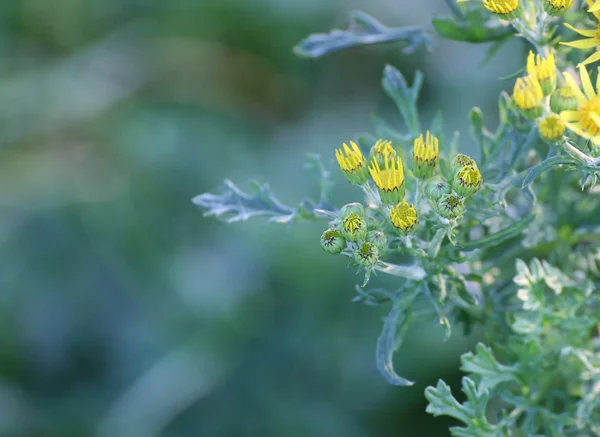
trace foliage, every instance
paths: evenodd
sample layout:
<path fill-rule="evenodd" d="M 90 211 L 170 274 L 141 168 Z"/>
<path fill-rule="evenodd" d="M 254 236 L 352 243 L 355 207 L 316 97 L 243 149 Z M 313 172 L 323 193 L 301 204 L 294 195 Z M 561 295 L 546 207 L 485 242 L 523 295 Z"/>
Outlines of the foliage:
<path fill-rule="evenodd" d="M 479 107 L 469 113 L 471 139 L 478 145 L 478 160 L 459 154 L 459 137 L 446 138 L 442 115 L 438 113 L 432 121 L 423 120 L 418 109 L 418 98 L 424 77 L 416 71 L 411 85 L 400 71 L 389 64 L 383 72 L 382 87 L 398 108 L 405 127 L 399 130 L 375 116 L 373 138 L 383 138 L 392 144 L 359 139 L 359 152 L 341 149 L 336 153 L 342 171 L 362 193 L 362 202 L 335 209 L 330 203 L 330 174 L 314 157 L 310 157 L 312 168 L 317 168 L 322 189 L 319 203 L 303 202 L 299 208 L 286 207 L 276 200 L 266 186 L 254 185 L 255 195 L 244 194 L 228 180 L 221 195 L 203 194 L 194 200 L 207 214 L 237 222 L 261 214 L 279 223 L 316 219 L 327 220 L 330 235 L 338 238 L 335 252 L 350 259 L 350 264 L 365 274 L 355 300 L 371 305 L 392 304 L 377 344 L 377 367 L 390 384 L 409 387 L 413 382 L 397 374 L 391 361 L 411 322 L 421 318 L 434 319 L 445 327 L 447 338 L 457 322 L 467 330 L 476 324 L 482 328 L 484 342 L 462 357 L 464 403 L 457 400 L 444 380 L 425 390 L 429 414 L 451 416 L 464 424 L 450 429 L 453 436 L 600 436 L 600 301 L 596 289 L 600 279 L 597 218 L 600 212 L 595 185 L 600 169 L 600 158 L 597 114 L 588 117 L 586 110 L 597 102 L 584 66 L 580 80 L 586 94 L 575 108 L 557 110 L 550 102 L 555 89 L 575 85 L 556 73 L 553 59 L 563 72 L 585 58 L 560 44 L 562 23 L 570 3 L 561 9 L 549 0 L 536 1 L 455 4 L 448 0 L 453 16 L 433 19 L 433 29 L 443 38 L 476 43 L 491 42 L 490 57 L 507 38 L 521 38 L 539 57 L 528 63 L 524 79 L 517 79 L 513 96 L 503 91 L 498 98 L 499 119 L 492 130 Z M 315 57 L 353 45 L 395 41 L 408 41 L 408 49 L 431 48 L 429 30 L 385 27 L 366 14 L 352 13 L 350 30 L 309 36 L 294 49 L 302 56 Z M 376 272 L 398 277 L 398 289 L 365 288 Z M 567 16 L 571 25 L 589 27 L 590 17 L 576 12 Z M 416 152 L 417 140 L 422 144 L 426 126 L 427 152 Z M 517 6 L 509 12 L 493 9 L 504 3 Z M 427 164 L 437 171 L 437 178 L 431 179 Z M 406 153 L 414 143 L 413 154 Z"/>

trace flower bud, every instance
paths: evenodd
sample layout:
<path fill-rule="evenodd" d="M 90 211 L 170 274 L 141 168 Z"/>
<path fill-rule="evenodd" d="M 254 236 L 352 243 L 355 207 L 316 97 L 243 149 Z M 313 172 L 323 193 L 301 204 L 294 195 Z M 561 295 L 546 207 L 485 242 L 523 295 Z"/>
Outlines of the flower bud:
<path fill-rule="evenodd" d="M 345 218 L 352 213 L 356 214 L 356 215 L 364 217 L 364 210 L 363 205 L 357 202 L 352 202 L 354 203 L 347 204 L 341 208 L 340 213 L 341 218 L 343 219 Z"/>
<path fill-rule="evenodd" d="M 563 111 L 571 110 L 574 111 L 578 109 L 578 101 L 575 92 L 572 87 L 568 83 L 558 88 L 550 97 L 550 102 L 551 110 L 555 113 L 559 114 Z"/>
<path fill-rule="evenodd" d="M 346 241 L 342 236 L 339 230 L 332 228 L 328 228 L 322 235 L 320 240 L 322 248 L 327 252 L 333 254 L 337 254 L 341 252 L 346 246 Z"/>
<path fill-rule="evenodd" d="M 453 180 L 453 188 L 459 196 L 467 197 L 473 195 L 481 188 L 482 182 L 482 176 L 476 165 L 467 165 L 456 171 Z"/>
<path fill-rule="evenodd" d="M 563 120 L 558 116 L 554 114 L 551 114 L 538 122 L 538 129 L 540 136 L 545 142 L 550 143 L 555 143 L 561 139 L 564 135 L 566 126 Z"/>
<path fill-rule="evenodd" d="M 377 247 L 379 251 L 384 251 L 387 247 L 387 242 L 388 244 L 387 238 L 383 232 L 379 231 L 372 231 L 368 233 L 367 237 L 367 241 L 372 243 Z"/>
<path fill-rule="evenodd" d="M 367 232 L 367 225 L 365 219 L 361 216 L 354 213 L 350 213 L 342 220 L 341 235 L 348 240 L 355 242 L 359 240 L 363 240 L 366 236 Z"/>
<path fill-rule="evenodd" d="M 455 158 L 454 158 L 452 162 L 452 166 L 455 170 L 463 167 L 467 165 L 475 165 L 475 161 L 470 157 L 467 155 L 461 154 L 457 154 Z"/>
<path fill-rule="evenodd" d="M 413 173 L 417 178 L 424 179 L 433 176 L 439 156 L 439 150 L 438 139 L 427 131 L 426 133 L 425 142 L 422 133 L 419 138 L 414 140 L 413 151 Z"/>
<path fill-rule="evenodd" d="M 453 194 L 446 194 L 441 197 L 438 203 L 438 211 L 441 216 L 448 219 L 454 219 L 460 216 L 464 211 L 464 202 L 463 198 L 457 195 Z"/>
<path fill-rule="evenodd" d="M 379 258 L 379 250 L 375 244 L 367 241 L 363 241 L 357 245 L 354 250 L 354 257 L 357 263 L 363 266 L 367 267 L 374 266 L 378 262 Z"/>
<path fill-rule="evenodd" d="M 554 16 L 559 16 L 564 14 L 569 8 L 572 4 L 573 0 L 543 0 L 543 5 L 544 9 L 549 15 Z"/>
<path fill-rule="evenodd" d="M 528 119 L 532 120 L 538 118 L 542 113 L 542 104 L 544 96 L 544 93 L 541 86 L 536 77 L 530 76 L 525 76 L 527 77 L 517 79 L 513 91 L 513 98 L 522 115 Z"/>
<path fill-rule="evenodd" d="M 392 141 L 385 141 L 380 139 L 376 143 L 371 149 L 369 154 L 368 161 L 369 163 L 375 159 L 381 167 L 385 167 L 385 162 L 388 156 L 392 158 L 396 158 L 396 152 L 392 145 Z"/>
<path fill-rule="evenodd" d="M 428 188 L 427 193 L 428 197 L 432 202 L 437 203 L 441 197 L 445 194 L 449 194 L 451 192 L 451 188 L 450 184 L 444 181 L 438 180 L 431 183 Z"/>
<path fill-rule="evenodd" d="M 397 229 L 406 234 L 407 234 L 414 230 L 418 220 L 417 212 L 414 206 L 409 204 L 407 201 L 403 200 L 403 201 L 394 206 L 390 210 L 390 219 L 392 223 Z"/>
<path fill-rule="evenodd" d="M 556 68 L 553 53 L 550 53 L 546 58 L 542 58 L 539 54 L 536 55 L 530 50 L 527 61 L 527 71 L 530 76 L 536 78 L 540 85 L 545 96 L 549 96 L 556 88 Z"/>
<path fill-rule="evenodd" d="M 340 168 L 348 180 L 355 185 L 360 185 L 365 184 L 369 177 L 369 173 L 365 158 L 355 142 L 350 142 L 351 148 L 345 143 L 343 145 L 343 149 L 336 149 L 335 154 Z"/>
<path fill-rule="evenodd" d="M 401 201 L 405 197 L 404 174 L 402 159 L 399 157 L 395 158 L 388 156 L 382 169 L 376 160 L 371 161 L 371 165 L 369 169 L 374 182 L 377 187 L 382 202 L 386 204 L 395 204 Z"/>
<path fill-rule="evenodd" d="M 519 4 L 519 0 L 483 0 L 484 7 L 489 10 L 495 14 L 500 18 L 506 20 L 511 20 L 519 16 L 520 11 Z"/>

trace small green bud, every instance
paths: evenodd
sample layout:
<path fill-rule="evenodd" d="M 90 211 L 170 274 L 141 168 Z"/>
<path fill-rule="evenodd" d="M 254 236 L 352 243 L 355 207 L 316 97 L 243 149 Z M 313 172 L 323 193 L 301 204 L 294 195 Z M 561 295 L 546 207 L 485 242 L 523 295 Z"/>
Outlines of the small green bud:
<path fill-rule="evenodd" d="M 349 215 L 353 213 L 359 216 L 364 217 L 364 209 L 361 203 L 354 202 L 353 203 L 347 204 L 341 208 L 340 213 L 342 220 L 348 216 Z"/>
<path fill-rule="evenodd" d="M 554 113 L 559 114 L 563 111 L 572 110 L 574 111 L 578 109 L 578 103 L 577 98 L 575 92 L 569 84 L 565 84 L 552 93 L 550 99 L 550 103 L 551 109 Z"/>
<path fill-rule="evenodd" d="M 474 165 L 476 164 L 474 160 L 470 157 L 467 155 L 461 154 L 457 154 L 455 158 L 454 158 L 452 162 L 452 166 L 455 170 L 463 167 L 467 165 Z"/>
<path fill-rule="evenodd" d="M 387 238 L 383 232 L 379 231 L 372 231 L 368 233 L 367 237 L 367 241 L 374 244 L 380 252 L 387 248 L 387 242 L 388 244 Z"/>
<path fill-rule="evenodd" d="M 454 172 L 455 174 L 453 180 L 453 187 L 457 194 L 464 197 L 470 196 L 476 193 L 482 186 L 482 176 L 476 165 L 467 165 Z"/>
<path fill-rule="evenodd" d="M 366 267 L 373 266 L 378 262 L 379 258 L 379 251 L 377 247 L 373 242 L 364 241 L 358 244 L 357 244 L 354 250 L 354 257 L 356 261 L 361 265 Z"/>
<path fill-rule="evenodd" d="M 428 198 L 436 204 L 444 194 L 450 194 L 451 190 L 450 184 L 444 181 L 438 180 L 429 184 L 427 191 Z"/>
<path fill-rule="evenodd" d="M 457 195 L 451 194 L 444 194 L 440 199 L 438 203 L 438 211 L 441 216 L 448 219 L 454 219 L 460 216 L 464 211 L 464 202 L 463 198 Z"/>
<path fill-rule="evenodd" d="M 367 227 L 366 220 L 361 216 L 355 213 L 351 213 L 342 220 L 341 233 L 343 237 L 350 241 L 356 242 L 356 241 L 365 239 L 367 232 Z"/>
<path fill-rule="evenodd" d="M 328 228 L 322 235 L 320 240 L 322 248 L 327 252 L 333 254 L 337 254 L 341 252 L 346 246 L 346 242 L 338 229 Z"/>
<path fill-rule="evenodd" d="M 368 162 L 376 160 L 380 167 L 384 167 L 387 157 L 391 157 L 393 160 L 396 156 L 396 152 L 392 145 L 392 142 L 379 139 L 376 143 L 371 149 L 368 158 Z"/>

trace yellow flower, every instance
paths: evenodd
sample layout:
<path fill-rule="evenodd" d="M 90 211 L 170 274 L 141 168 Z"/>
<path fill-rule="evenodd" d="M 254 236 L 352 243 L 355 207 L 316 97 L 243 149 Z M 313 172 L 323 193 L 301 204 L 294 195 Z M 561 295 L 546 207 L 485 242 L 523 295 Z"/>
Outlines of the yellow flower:
<path fill-rule="evenodd" d="M 596 18 L 600 20 L 600 0 L 596 0 L 595 2 L 592 0 L 586 0 L 588 4 L 590 7 L 587 11 L 593 13 Z"/>
<path fill-rule="evenodd" d="M 560 42 L 560 44 L 582 50 L 597 48 L 600 44 L 600 24 L 595 30 L 585 29 L 578 29 L 567 23 L 564 23 L 565 26 L 580 35 L 586 38 L 570 42 Z M 592 1 L 588 0 L 588 4 L 593 7 L 588 11 L 592 12 L 596 19 L 600 20 L 600 1 L 598 1 L 592 6 Z M 583 61 L 580 65 L 586 65 L 600 60 L 600 50 L 595 50 L 597 51 Z"/>
<path fill-rule="evenodd" d="M 510 20 L 517 17 L 518 12 L 519 0 L 483 0 L 483 3 L 486 8 L 501 18 L 506 20 Z"/>
<path fill-rule="evenodd" d="M 466 155 L 462 154 L 458 154 L 453 160 L 451 165 L 455 168 L 461 168 L 467 165 L 476 165 L 474 160 L 470 157 Z"/>
<path fill-rule="evenodd" d="M 354 184 L 361 185 L 367 181 L 369 176 L 365 158 L 356 144 L 351 141 L 350 143 L 352 150 L 345 142 L 343 145 L 343 150 L 338 148 L 335 152 L 336 158 L 341 169 L 344 174 L 349 181 Z"/>
<path fill-rule="evenodd" d="M 374 181 L 379 191 L 382 202 L 388 204 L 395 204 L 401 201 L 404 197 L 405 192 L 404 183 L 404 177 L 403 164 L 400 157 L 395 158 L 388 156 L 385 160 L 384 169 L 382 170 L 377 160 L 372 160 L 369 170 Z"/>
<path fill-rule="evenodd" d="M 543 100 L 544 96 L 541 86 L 535 77 L 528 76 L 526 77 L 517 79 L 513 92 L 514 101 L 521 110 L 524 116 L 530 119 L 534 119 L 540 116 L 542 112 L 541 104 Z"/>
<path fill-rule="evenodd" d="M 527 71 L 528 75 L 537 79 L 545 95 L 550 95 L 556 87 L 556 72 L 554 56 L 551 52 L 547 58 L 541 58 L 539 54 L 537 56 L 530 50 L 527 62 Z"/>
<path fill-rule="evenodd" d="M 376 143 L 371 149 L 369 155 L 369 162 L 376 159 L 380 165 L 384 165 L 385 159 L 389 156 L 394 157 L 396 156 L 396 152 L 393 147 L 391 141 L 386 141 L 379 139 Z"/>
<path fill-rule="evenodd" d="M 414 229 L 417 223 L 417 212 L 413 205 L 410 205 L 407 201 L 403 200 L 403 201 L 394 206 L 390 210 L 390 219 L 393 225 L 398 229 L 406 233 L 407 233 Z"/>
<path fill-rule="evenodd" d="M 425 142 L 422 133 L 418 138 L 414 140 L 413 153 L 413 172 L 416 177 L 423 179 L 431 177 L 434 174 L 437 161 L 439 157 L 439 149 L 438 138 L 432 135 L 427 130 L 425 140 Z"/>
<path fill-rule="evenodd" d="M 563 137 L 565 130 L 565 124 L 563 120 L 558 116 L 554 114 L 550 114 L 550 115 L 543 119 L 538 122 L 538 128 L 540 136 L 544 141 L 551 143 L 555 143 Z"/>
<path fill-rule="evenodd" d="M 482 182 L 482 176 L 476 165 L 466 165 L 456 172 L 453 181 L 453 185 L 454 189 L 458 195 L 465 197 L 473 195 L 481 188 Z"/>
<path fill-rule="evenodd" d="M 564 14 L 572 4 L 573 0 L 544 0 L 543 4 L 545 11 L 549 14 L 554 16 L 558 16 Z"/>
<path fill-rule="evenodd" d="M 600 98 L 593 86 L 585 66 L 580 66 L 579 70 L 583 92 L 569 73 L 563 73 L 565 79 L 575 92 L 578 103 L 578 109 L 562 111 L 560 114 L 561 119 L 565 122 L 567 128 L 582 137 L 591 140 L 595 145 L 600 145 Z M 600 84 L 596 83 L 596 89 L 598 89 Z"/>
<path fill-rule="evenodd" d="M 366 237 L 368 228 L 364 218 L 354 213 L 351 213 L 343 219 L 342 222 L 341 232 L 342 236 L 348 240 L 353 242 L 364 239 Z"/>

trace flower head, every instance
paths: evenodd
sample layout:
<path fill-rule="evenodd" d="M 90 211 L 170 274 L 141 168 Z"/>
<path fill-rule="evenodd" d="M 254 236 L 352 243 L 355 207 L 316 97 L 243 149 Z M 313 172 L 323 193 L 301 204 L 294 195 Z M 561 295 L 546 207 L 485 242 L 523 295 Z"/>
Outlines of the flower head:
<path fill-rule="evenodd" d="M 455 219 L 461 215 L 464 210 L 464 202 L 463 198 L 454 194 L 447 194 L 443 195 L 438 203 L 438 211 L 441 216 L 450 219 Z"/>
<path fill-rule="evenodd" d="M 418 138 L 414 140 L 413 155 L 413 172 L 416 177 L 423 179 L 431 177 L 435 171 L 435 169 L 439 156 L 439 151 L 438 138 L 432 135 L 427 130 L 425 138 L 425 142 L 422 133 Z"/>
<path fill-rule="evenodd" d="M 528 75 L 537 79 L 545 95 L 550 95 L 556 87 L 556 72 L 554 56 L 551 52 L 546 58 L 541 58 L 539 54 L 537 56 L 530 50 L 527 62 L 527 71 Z"/>
<path fill-rule="evenodd" d="M 385 161 L 389 155 L 392 158 L 396 157 L 396 152 L 392 145 L 392 141 L 385 141 L 380 139 L 376 143 L 371 149 L 369 155 L 369 162 L 371 162 L 374 158 L 381 166 L 385 165 Z"/>
<path fill-rule="evenodd" d="M 344 238 L 341 234 L 339 230 L 331 228 L 325 231 L 322 235 L 320 240 L 322 248 L 329 253 L 336 254 L 341 252 L 346 246 L 346 242 Z"/>
<path fill-rule="evenodd" d="M 543 6 L 546 12 L 550 15 L 555 16 L 559 16 L 564 14 L 569 8 L 572 4 L 574 0 L 543 0 Z"/>
<path fill-rule="evenodd" d="M 354 252 L 354 257 L 357 263 L 363 266 L 367 267 L 375 265 L 379 259 L 379 251 L 376 245 L 373 242 L 365 241 L 360 243 L 355 247 Z"/>
<path fill-rule="evenodd" d="M 452 167 L 455 168 L 461 168 L 467 165 L 474 165 L 476 164 L 474 160 L 470 157 L 467 155 L 461 154 L 457 154 L 455 158 L 453 159 L 452 163 Z"/>
<path fill-rule="evenodd" d="M 359 216 L 364 216 L 364 210 L 363 205 L 357 202 L 353 202 L 345 205 L 341 208 L 340 213 L 341 218 L 343 219 L 345 218 L 352 213 L 353 213 Z"/>
<path fill-rule="evenodd" d="M 351 149 L 345 142 L 343 145 L 343 150 L 338 148 L 335 152 L 338 163 L 343 173 L 350 182 L 357 185 L 363 185 L 368 179 L 368 171 L 365 158 L 356 143 L 350 141 Z"/>
<path fill-rule="evenodd" d="M 451 191 L 451 185 L 444 181 L 438 180 L 431 183 L 428 188 L 427 193 L 428 197 L 431 201 L 435 203 L 445 194 L 449 194 Z"/>
<path fill-rule="evenodd" d="M 564 26 L 586 38 L 569 42 L 560 42 L 560 44 L 582 50 L 586 50 L 595 48 L 600 45 L 600 25 L 594 30 L 576 28 L 567 23 L 564 23 Z M 589 64 L 600 60 L 600 50 L 597 50 L 580 64 L 578 66 Z M 599 19 L 600 11 L 593 12 Z"/>
<path fill-rule="evenodd" d="M 550 100 L 550 106 L 552 111 L 558 114 L 563 111 L 570 110 L 576 110 L 578 107 L 578 103 L 577 96 L 575 91 L 570 83 L 566 83 L 560 87 L 551 95 Z"/>
<path fill-rule="evenodd" d="M 385 250 L 387 247 L 387 238 L 385 234 L 383 232 L 379 231 L 372 231 L 368 233 L 367 237 L 367 241 L 368 241 L 372 243 L 381 251 Z"/>
<path fill-rule="evenodd" d="M 563 137 L 565 130 L 565 124 L 563 120 L 558 116 L 554 114 L 549 114 L 546 118 L 542 119 L 538 122 L 538 128 L 540 136 L 544 141 L 551 143 L 555 143 Z"/>
<path fill-rule="evenodd" d="M 483 0 L 483 3 L 486 8 L 501 18 L 506 20 L 510 20 L 516 18 L 518 14 L 519 0 Z"/>
<path fill-rule="evenodd" d="M 341 235 L 348 240 L 353 242 L 364 239 L 366 236 L 368 227 L 367 226 L 365 219 L 361 216 L 354 213 L 350 213 L 342 220 Z"/>
<path fill-rule="evenodd" d="M 458 195 L 465 197 L 473 195 L 481 188 L 482 182 L 482 177 L 480 172 L 476 165 L 465 165 L 456 172 L 453 181 L 453 185 L 454 189 Z"/>
<path fill-rule="evenodd" d="M 544 96 L 542 89 L 537 79 L 531 76 L 525 76 L 527 77 L 517 79 L 513 92 L 513 97 L 515 102 L 525 117 L 530 119 L 534 119 L 540 116 L 542 112 L 541 106 Z"/>
<path fill-rule="evenodd" d="M 585 66 L 580 66 L 579 70 L 583 92 L 579 87 L 572 76 L 568 73 L 563 73 L 564 77 L 575 93 L 578 104 L 577 110 L 565 110 L 560 113 L 560 117 L 565 123 L 567 128 L 582 137 L 590 140 L 597 145 L 600 145 L 600 98 L 593 86 Z"/>
<path fill-rule="evenodd" d="M 407 201 L 403 200 L 403 201 L 394 206 L 390 210 L 390 219 L 393 225 L 398 229 L 405 233 L 407 233 L 413 230 L 417 223 L 417 212 L 414 206 L 409 204 Z"/>
<path fill-rule="evenodd" d="M 403 199 L 405 193 L 403 164 L 400 157 L 395 158 L 388 156 L 385 160 L 383 171 L 376 159 L 371 162 L 370 173 L 378 189 L 382 202 L 388 204 L 393 204 L 397 203 Z"/>

